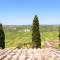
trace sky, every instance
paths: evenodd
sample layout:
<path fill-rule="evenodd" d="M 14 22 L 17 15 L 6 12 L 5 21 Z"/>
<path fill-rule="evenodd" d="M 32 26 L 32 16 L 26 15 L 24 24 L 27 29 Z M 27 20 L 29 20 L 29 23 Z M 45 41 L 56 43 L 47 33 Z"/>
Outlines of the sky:
<path fill-rule="evenodd" d="M 4 25 L 31 25 L 33 22 L 34 16 L 37 15 L 39 19 L 39 23 L 43 25 L 46 25 L 44 24 L 49 25 L 54 25 L 58 24 L 56 25 L 60 24 L 60 0 L 0 0 L 0 23 L 2 23 Z"/>

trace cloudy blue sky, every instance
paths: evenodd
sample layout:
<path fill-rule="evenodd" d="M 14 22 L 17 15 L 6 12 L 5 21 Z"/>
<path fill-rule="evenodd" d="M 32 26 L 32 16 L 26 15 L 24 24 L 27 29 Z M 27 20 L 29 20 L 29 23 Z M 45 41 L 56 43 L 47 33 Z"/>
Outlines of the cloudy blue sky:
<path fill-rule="evenodd" d="M 0 0 L 0 23 L 5 24 L 3 25 L 8 25 L 6 24 L 11 25 L 23 25 L 32 24 L 33 21 L 34 15 L 38 15 L 40 24 L 50 24 L 51 25 L 56 24 L 60 24 L 60 0 Z"/>

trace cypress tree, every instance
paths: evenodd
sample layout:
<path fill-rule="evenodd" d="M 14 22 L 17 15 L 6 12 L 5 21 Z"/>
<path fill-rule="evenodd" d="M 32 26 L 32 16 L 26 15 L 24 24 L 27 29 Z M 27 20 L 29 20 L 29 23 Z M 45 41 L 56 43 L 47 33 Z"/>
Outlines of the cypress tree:
<path fill-rule="evenodd" d="M 2 26 L 2 24 L 0 24 L 0 48 L 4 49 L 5 47 L 5 36 Z"/>
<path fill-rule="evenodd" d="M 33 48 L 39 48 L 40 47 L 41 49 L 41 41 L 40 36 L 39 25 L 39 21 L 37 16 L 36 14 L 33 21 L 32 32 L 32 36 Z"/>
<path fill-rule="evenodd" d="M 60 46 L 60 24 L 59 26 L 59 48 Z"/>

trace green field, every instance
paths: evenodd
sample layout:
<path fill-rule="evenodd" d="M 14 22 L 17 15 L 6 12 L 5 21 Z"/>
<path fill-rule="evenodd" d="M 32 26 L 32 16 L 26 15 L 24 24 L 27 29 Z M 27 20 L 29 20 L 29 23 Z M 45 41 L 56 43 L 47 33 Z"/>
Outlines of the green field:
<path fill-rule="evenodd" d="M 5 31 L 5 42 L 6 48 L 15 47 L 17 47 L 18 44 L 22 44 L 24 46 L 23 44 L 26 43 L 27 44 L 32 42 L 32 32 L 11 32 L 7 31 L 6 33 Z M 47 41 L 45 40 L 49 41 L 58 40 L 58 32 L 41 32 L 42 45 L 43 46 L 44 45 L 44 41 Z"/>
<path fill-rule="evenodd" d="M 26 46 L 32 47 L 32 26 L 28 25 L 19 26 L 18 24 L 18 26 L 14 25 L 16 26 L 12 25 L 5 25 L 7 26 L 3 26 L 5 35 L 5 46 L 6 48 L 10 48 L 13 47 L 11 48 L 16 47 L 19 45 L 21 47 L 28 47 Z M 44 42 L 47 41 L 54 41 L 58 40 L 58 32 L 59 34 L 58 30 L 58 26 L 54 25 L 49 26 L 51 25 L 44 26 L 46 25 L 42 26 L 40 26 L 41 40 L 42 48 L 44 46 Z M 26 30 L 27 28 L 31 31 L 29 32 L 24 32 L 25 28 Z M 20 31 L 20 32 L 19 33 L 19 31 Z"/>

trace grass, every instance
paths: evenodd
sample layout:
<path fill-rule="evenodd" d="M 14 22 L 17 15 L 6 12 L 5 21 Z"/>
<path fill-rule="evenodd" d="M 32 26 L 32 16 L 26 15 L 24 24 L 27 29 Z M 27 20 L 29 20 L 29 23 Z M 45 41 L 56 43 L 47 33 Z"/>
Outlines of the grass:
<path fill-rule="evenodd" d="M 24 47 L 24 44 L 27 44 L 32 42 L 32 33 L 30 32 L 14 32 L 10 31 L 12 32 L 6 31 L 5 34 L 5 44 L 6 48 L 17 47 L 19 45 L 17 44 L 22 44 Z M 58 32 L 41 32 L 41 36 L 42 42 L 41 41 L 42 45 L 43 48 L 44 44 L 44 41 L 47 41 L 45 40 L 49 41 L 53 41 L 58 40 Z"/>
<path fill-rule="evenodd" d="M 21 44 L 25 43 L 32 42 L 31 39 L 31 33 L 19 32 L 6 32 L 5 35 L 6 39 L 5 37 L 6 48 L 11 47 L 15 47 L 19 44 L 17 43 L 23 43 Z"/>

